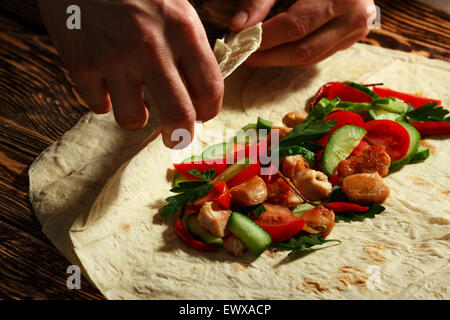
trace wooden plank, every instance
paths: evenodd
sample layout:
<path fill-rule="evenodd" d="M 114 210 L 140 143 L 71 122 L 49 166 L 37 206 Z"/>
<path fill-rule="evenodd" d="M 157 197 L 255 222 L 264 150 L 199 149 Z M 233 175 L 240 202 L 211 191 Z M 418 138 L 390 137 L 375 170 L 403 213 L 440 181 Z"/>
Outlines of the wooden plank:
<path fill-rule="evenodd" d="M 81 290 L 68 290 L 66 283 L 69 274 L 66 273 L 69 263 L 55 248 L 23 231 L 12 226 L 0 220 L 0 298 L 19 299 L 103 299 L 103 297 L 96 288 L 83 278 L 81 282 Z"/>

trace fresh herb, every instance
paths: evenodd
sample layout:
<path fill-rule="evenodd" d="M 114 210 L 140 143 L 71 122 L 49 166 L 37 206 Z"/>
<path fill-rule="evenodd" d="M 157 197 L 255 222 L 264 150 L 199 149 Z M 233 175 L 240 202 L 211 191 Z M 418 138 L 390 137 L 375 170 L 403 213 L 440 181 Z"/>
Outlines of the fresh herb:
<path fill-rule="evenodd" d="M 380 98 L 375 92 L 371 90 L 367 87 L 363 85 L 353 82 L 348 82 L 347 85 L 361 91 L 371 97 L 371 98 L 376 99 Z"/>
<path fill-rule="evenodd" d="M 261 204 L 254 206 L 252 211 L 255 216 L 259 217 L 262 213 L 266 211 L 265 207 Z"/>
<path fill-rule="evenodd" d="M 199 181 L 194 181 L 180 182 L 177 187 L 171 189 L 170 191 L 178 194 L 174 196 L 171 196 L 165 199 L 168 203 L 162 208 L 161 214 L 163 217 L 167 217 L 172 216 L 181 211 L 189 204 L 193 204 L 197 200 L 205 196 L 212 190 L 213 186 L 211 179 L 215 173 L 215 169 L 208 170 L 200 173 L 195 169 L 185 172 L 203 180 Z"/>
<path fill-rule="evenodd" d="M 337 122 L 338 121 L 332 120 L 334 121 L 325 121 L 321 122 L 317 121 L 309 122 L 304 122 L 298 125 L 291 131 L 282 139 L 280 141 L 279 146 L 287 146 L 300 145 L 304 142 L 311 142 L 319 140 L 323 135 L 331 131 Z"/>
<path fill-rule="evenodd" d="M 257 126 L 256 124 L 257 131 L 262 130 L 267 130 L 267 133 L 270 132 L 272 124 L 272 122 L 268 120 L 266 120 L 260 117 L 258 117 L 257 122 Z"/>
<path fill-rule="evenodd" d="M 271 153 L 278 152 L 280 158 L 281 157 L 289 156 L 301 154 L 310 164 L 314 164 L 316 161 L 316 154 L 312 151 L 304 147 L 297 145 L 292 145 L 290 146 L 283 146 L 272 149 Z"/>
<path fill-rule="evenodd" d="M 308 116 L 304 121 L 304 123 L 307 123 L 320 121 L 324 119 L 334 108 L 336 108 L 341 101 L 340 99 L 336 97 L 332 100 L 330 100 L 326 98 L 322 98 L 317 104 Z"/>
<path fill-rule="evenodd" d="M 273 245 L 279 250 L 291 250 L 289 257 L 300 251 L 304 249 L 310 248 L 317 245 L 322 245 L 328 242 L 336 242 L 341 243 L 341 241 L 336 239 L 332 239 L 326 240 L 319 234 L 309 234 L 303 231 L 301 231 L 297 236 L 290 238 L 288 241 Z"/>
<path fill-rule="evenodd" d="M 446 116 L 450 113 L 442 107 L 437 107 L 437 102 L 431 102 L 424 105 L 414 110 L 411 110 L 406 113 L 406 115 L 409 119 L 420 122 L 425 121 L 433 121 L 446 122 L 450 122 L 450 116 Z"/>
<path fill-rule="evenodd" d="M 334 186 L 332 190 L 331 194 L 327 202 L 329 203 L 334 202 L 350 202 L 348 198 L 342 189 L 338 186 Z"/>
<path fill-rule="evenodd" d="M 335 221 L 361 221 L 367 218 L 373 218 L 378 214 L 382 213 L 385 209 L 386 208 L 380 205 L 371 205 L 367 211 L 363 212 L 347 212 L 335 213 Z"/>

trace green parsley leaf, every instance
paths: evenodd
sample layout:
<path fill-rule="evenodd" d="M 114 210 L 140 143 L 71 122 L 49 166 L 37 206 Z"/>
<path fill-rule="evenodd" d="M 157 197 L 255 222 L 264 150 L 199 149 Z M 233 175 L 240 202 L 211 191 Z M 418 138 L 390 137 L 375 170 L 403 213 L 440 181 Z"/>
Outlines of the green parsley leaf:
<path fill-rule="evenodd" d="M 262 213 L 266 211 L 265 207 L 261 204 L 259 204 L 254 207 L 252 211 L 255 216 L 259 217 Z"/>
<path fill-rule="evenodd" d="M 414 110 L 411 110 L 406 113 L 406 116 L 412 120 L 420 122 L 423 121 L 433 121 L 446 122 L 450 122 L 450 116 L 446 116 L 450 113 L 442 107 L 437 107 L 437 102 L 431 102 L 424 105 Z"/>
<path fill-rule="evenodd" d="M 190 174 L 203 179 L 202 181 L 192 181 L 182 182 L 176 187 L 171 189 L 170 191 L 178 194 L 165 199 L 168 203 L 162 208 L 161 215 L 164 217 L 172 216 L 181 211 L 189 204 L 193 204 L 197 200 L 205 196 L 212 190 L 213 186 L 211 179 L 215 173 L 215 169 L 208 170 L 203 172 L 204 173 L 200 173 L 195 169 L 186 172 Z"/>
<path fill-rule="evenodd" d="M 317 121 L 309 122 L 304 122 L 300 124 L 295 127 L 282 139 L 280 141 L 279 146 L 286 146 L 299 145 L 304 142 L 311 142 L 319 140 L 324 134 L 330 132 L 337 122 L 338 121 L 325 121 L 321 122 Z"/>
<path fill-rule="evenodd" d="M 303 123 L 307 123 L 320 121 L 324 119 L 341 101 L 338 97 L 334 98 L 336 99 L 330 100 L 326 98 L 322 98 L 313 109 L 306 119 L 305 119 Z"/>
<path fill-rule="evenodd" d="M 382 213 L 385 209 L 386 208 L 380 205 L 371 205 L 368 211 L 362 212 L 349 212 L 335 213 L 335 221 L 347 221 L 345 222 L 354 221 L 361 221 L 367 218 L 375 218 L 376 215 Z"/>
<path fill-rule="evenodd" d="M 301 250 L 305 249 L 310 248 L 317 245 L 322 245 L 328 242 L 336 242 L 341 243 L 341 241 L 336 239 L 330 239 L 326 240 L 319 234 L 309 234 L 303 231 L 301 231 L 297 236 L 290 238 L 288 241 L 273 245 L 279 250 L 291 250 L 289 257 Z"/>
<path fill-rule="evenodd" d="M 304 147 L 297 145 L 293 145 L 291 146 L 283 146 L 274 148 L 271 152 L 273 154 L 274 152 L 278 152 L 280 158 L 281 157 L 289 156 L 301 154 L 310 164 L 314 164 L 316 161 L 316 154 L 312 151 Z"/>

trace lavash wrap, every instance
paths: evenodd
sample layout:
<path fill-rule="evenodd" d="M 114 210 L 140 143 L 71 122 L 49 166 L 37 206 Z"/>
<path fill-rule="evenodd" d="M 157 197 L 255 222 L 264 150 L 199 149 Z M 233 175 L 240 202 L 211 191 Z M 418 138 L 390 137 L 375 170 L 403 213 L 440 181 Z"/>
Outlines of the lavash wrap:
<path fill-rule="evenodd" d="M 173 218 L 161 218 L 160 211 L 172 185 L 172 152 L 165 148 L 158 130 L 158 121 L 153 121 L 142 131 L 132 132 L 120 130 L 111 114 L 97 115 L 89 112 L 69 131 L 56 141 L 37 158 L 29 170 L 31 202 L 45 234 L 70 261 L 82 267 L 83 274 L 109 299 L 448 299 L 450 272 L 449 260 L 450 220 L 450 144 L 447 135 L 423 141 L 432 153 L 427 162 L 409 165 L 385 178 L 392 194 L 385 203 L 386 211 L 372 219 L 356 222 L 338 222 L 329 238 L 341 239 L 342 244 L 331 243 L 309 250 L 300 259 L 290 259 L 285 252 L 265 251 L 257 260 L 248 253 L 241 257 L 234 257 L 222 250 L 217 252 L 200 252 L 185 245 L 173 232 Z M 241 67 L 227 78 L 222 111 L 214 120 L 196 125 L 195 145 L 203 147 L 223 140 L 222 133 L 206 137 L 201 135 L 202 130 L 238 129 L 260 116 L 280 126 L 282 117 L 289 111 L 304 111 L 306 100 L 314 94 L 320 86 L 329 81 L 353 81 L 361 83 L 383 82 L 389 88 L 441 99 L 444 106 L 450 105 L 450 63 L 362 44 L 357 44 L 310 68 L 271 68 L 257 69 Z M 232 46 L 220 41 L 215 52 L 226 77 L 257 48 L 261 39 L 261 28 L 259 24 L 252 30 L 246 30 L 245 39 L 232 38 Z M 243 42 L 248 50 L 240 47 Z"/>

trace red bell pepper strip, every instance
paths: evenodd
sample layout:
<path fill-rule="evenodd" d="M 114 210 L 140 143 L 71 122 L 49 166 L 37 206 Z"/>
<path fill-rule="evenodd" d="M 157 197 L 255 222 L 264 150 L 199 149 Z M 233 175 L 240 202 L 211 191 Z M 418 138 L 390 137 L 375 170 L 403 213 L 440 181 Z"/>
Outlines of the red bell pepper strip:
<path fill-rule="evenodd" d="M 332 100 L 338 96 L 342 101 L 355 102 L 363 103 L 373 101 L 372 97 L 361 91 L 344 83 L 337 82 L 330 86 L 328 92 L 328 99 Z"/>
<path fill-rule="evenodd" d="M 258 162 L 254 164 L 252 164 L 244 170 L 232 178 L 227 182 L 228 187 L 231 188 L 235 186 L 245 182 L 249 180 L 255 176 L 260 175 L 261 167 L 260 163 Z"/>
<path fill-rule="evenodd" d="M 209 245 L 194 238 L 183 226 L 181 220 L 178 219 L 175 223 L 174 226 L 174 230 L 177 236 L 184 242 L 189 246 L 201 251 L 217 251 L 217 248 L 213 246 Z"/>
<path fill-rule="evenodd" d="M 434 135 L 443 134 L 450 134 L 450 123 L 448 122 L 436 122 L 432 121 L 434 122 L 423 122 L 411 123 L 411 125 L 415 127 L 419 132 L 422 136 Z"/>
<path fill-rule="evenodd" d="M 312 110 L 316 105 L 322 98 L 327 98 L 331 100 L 338 96 L 342 101 L 355 102 L 371 102 L 372 98 L 363 92 L 344 83 L 338 82 L 330 82 L 319 88 L 319 89 L 313 98 L 309 101 L 309 110 Z"/>
<path fill-rule="evenodd" d="M 213 202 L 219 205 L 223 209 L 230 209 L 230 193 L 227 185 L 224 181 L 220 181 L 213 184 L 213 188 L 206 196 L 202 198 L 197 200 L 193 205 L 188 205 L 191 210 L 198 211 L 202 207 L 205 202 Z"/>
<path fill-rule="evenodd" d="M 373 91 L 381 97 L 395 97 L 400 99 L 407 103 L 411 103 L 415 109 L 416 109 L 424 105 L 424 104 L 432 102 L 436 102 L 438 106 L 441 105 L 441 101 L 433 99 L 427 98 L 422 97 L 411 94 L 404 93 L 396 91 L 386 88 L 375 87 L 374 86 Z"/>
<path fill-rule="evenodd" d="M 364 212 L 370 209 L 369 208 L 369 207 L 357 205 L 358 204 L 343 202 L 332 202 L 334 203 L 329 203 L 325 206 L 329 209 L 332 210 L 337 213 L 346 212 Z"/>
<path fill-rule="evenodd" d="M 202 180 L 199 178 L 185 172 L 194 169 L 201 173 L 211 169 L 215 169 L 215 176 L 216 176 L 225 170 L 227 166 L 227 158 L 220 159 L 208 160 L 197 161 L 186 163 L 178 163 L 173 165 L 178 172 L 184 175 L 192 178 L 198 180 Z"/>

